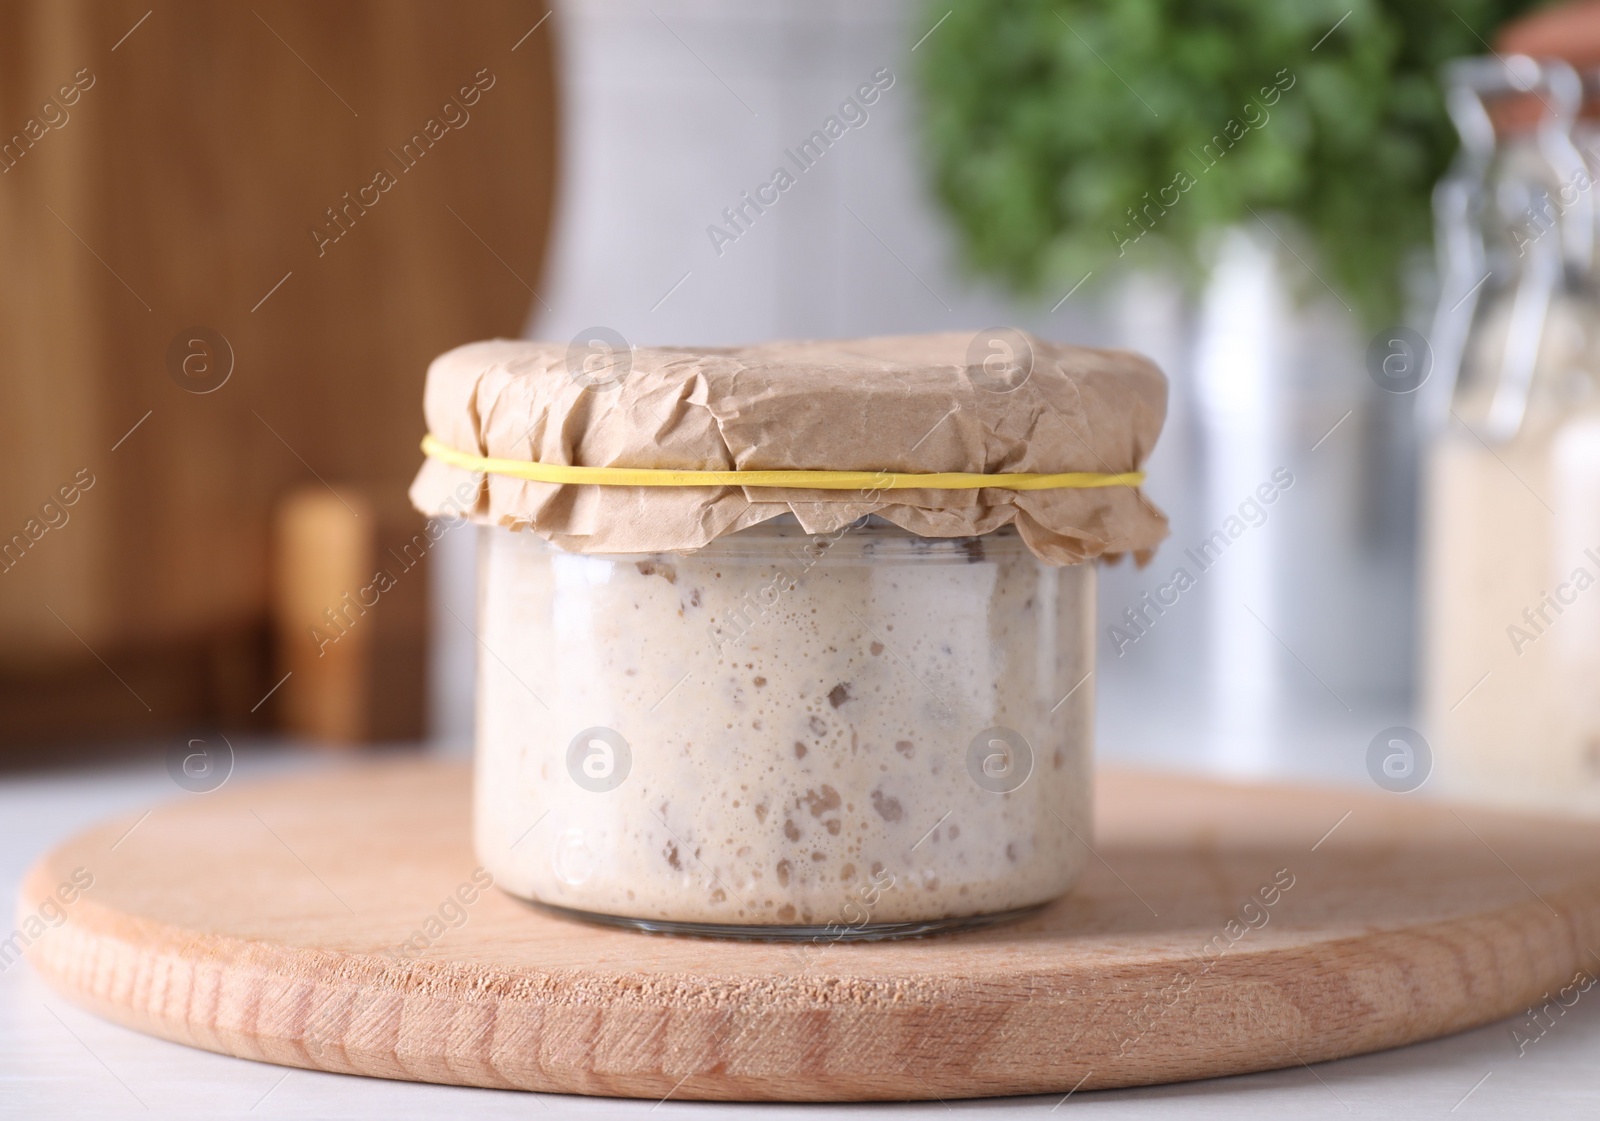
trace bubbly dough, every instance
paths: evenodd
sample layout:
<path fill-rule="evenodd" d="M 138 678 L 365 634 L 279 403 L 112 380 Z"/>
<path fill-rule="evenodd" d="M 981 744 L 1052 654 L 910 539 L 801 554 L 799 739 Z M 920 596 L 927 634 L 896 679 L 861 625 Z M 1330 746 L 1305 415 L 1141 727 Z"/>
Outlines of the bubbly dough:
<path fill-rule="evenodd" d="M 533 535 L 496 527 L 484 529 L 475 824 L 478 855 L 503 889 L 567 908 L 646 919 L 704 923 L 856 926 L 983 915 L 1045 902 L 1067 891 L 1082 867 L 1090 832 L 1094 573 L 1091 567 L 1043 565 L 1008 530 L 981 538 L 929 540 L 875 523 L 815 539 L 793 525 L 767 523 L 688 555 L 582 556 L 560 552 Z M 985 732 L 998 728 L 1020 733 L 1023 750 Z"/>

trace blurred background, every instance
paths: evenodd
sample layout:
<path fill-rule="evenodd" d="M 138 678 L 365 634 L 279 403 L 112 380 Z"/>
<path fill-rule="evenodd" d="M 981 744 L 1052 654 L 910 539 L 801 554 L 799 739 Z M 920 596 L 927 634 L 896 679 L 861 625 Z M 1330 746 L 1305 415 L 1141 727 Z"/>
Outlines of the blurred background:
<path fill-rule="evenodd" d="M 601 325 L 634 344 L 692 344 L 1022 326 L 1044 337 L 1147 352 L 1171 377 L 1171 409 L 1146 490 L 1171 517 L 1173 536 L 1147 568 L 1107 567 L 1100 584 L 1099 747 L 1103 759 L 1236 775 L 1311 778 L 1592 810 L 1600 785 L 1600 575 L 1600 429 L 1591 418 L 1600 353 L 1594 268 L 1600 6 L 1510 3 L 1129 2 L 716 0 L 313 4 L 8 3 L 0 12 L 0 766 L 19 769 L 207 756 L 223 779 L 237 753 L 469 748 L 472 724 L 475 540 L 410 513 L 426 363 L 452 345 L 499 334 L 564 340 Z M 797 181 L 757 215 L 745 204 L 783 166 Z"/>

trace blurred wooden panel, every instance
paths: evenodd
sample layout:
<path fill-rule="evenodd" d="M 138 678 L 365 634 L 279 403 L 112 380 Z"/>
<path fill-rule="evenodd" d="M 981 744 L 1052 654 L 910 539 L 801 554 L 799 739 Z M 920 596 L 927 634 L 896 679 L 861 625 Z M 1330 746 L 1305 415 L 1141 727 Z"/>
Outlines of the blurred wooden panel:
<path fill-rule="evenodd" d="M 272 678 L 261 656 L 239 696 L 196 684 L 218 643 L 264 646 L 269 604 L 269 524 L 276 499 L 296 486 L 351 485 L 398 497 L 418 463 L 422 377 L 430 357 L 465 340 L 519 332 L 534 302 L 549 226 L 556 149 L 552 25 L 540 3 L 481 0 L 445 5 L 394 0 L 341 3 L 38 3 L 0 5 L 0 295 L 0 740 L 116 727 L 136 732 L 218 718 L 243 723 Z M 120 693 L 121 716 L 78 719 L 70 683 L 88 676 Z M 123 689 L 106 666 L 150 663 L 155 650 L 186 679 Z M 68 508 L 60 495 L 78 479 L 93 479 Z"/>

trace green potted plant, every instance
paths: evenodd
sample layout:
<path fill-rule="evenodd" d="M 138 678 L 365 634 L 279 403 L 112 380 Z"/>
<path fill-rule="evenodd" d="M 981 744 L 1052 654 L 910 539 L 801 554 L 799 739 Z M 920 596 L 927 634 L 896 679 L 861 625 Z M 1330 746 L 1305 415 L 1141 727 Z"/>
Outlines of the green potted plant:
<path fill-rule="evenodd" d="M 923 99 L 925 150 L 938 196 L 954 222 L 968 265 L 1022 293 L 1059 292 L 1089 273 L 1154 261 L 1196 272 L 1208 232 L 1277 215 L 1290 219 L 1310 246 L 1316 274 L 1369 323 L 1397 319 L 1402 265 L 1431 239 L 1430 193 L 1456 148 L 1437 74 L 1446 59 L 1487 52 L 1504 20 L 1531 5 L 1524 0 L 1222 0 L 1196 4 L 1167 0 L 958 0 L 927 6 L 927 24 L 949 14 L 915 51 Z"/>

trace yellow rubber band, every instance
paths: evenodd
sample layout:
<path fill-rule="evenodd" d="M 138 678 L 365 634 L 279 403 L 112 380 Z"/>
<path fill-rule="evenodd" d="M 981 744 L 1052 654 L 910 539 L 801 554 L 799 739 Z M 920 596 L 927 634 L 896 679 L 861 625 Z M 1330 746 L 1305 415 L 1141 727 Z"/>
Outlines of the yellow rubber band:
<path fill-rule="evenodd" d="M 1109 474 L 1074 472 L 1051 474 L 1011 473 L 902 473 L 830 470 L 686 470 L 580 466 L 486 457 L 459 451 L 428 435 L 420 445 L 426 456 L 463 469 L 552 484 L 651 487 L 729 486 L 834 490 L 971 489 L 994 488 L 1020 491 L 1140 486 L 1146 478 L 1143 471 Z"/>

